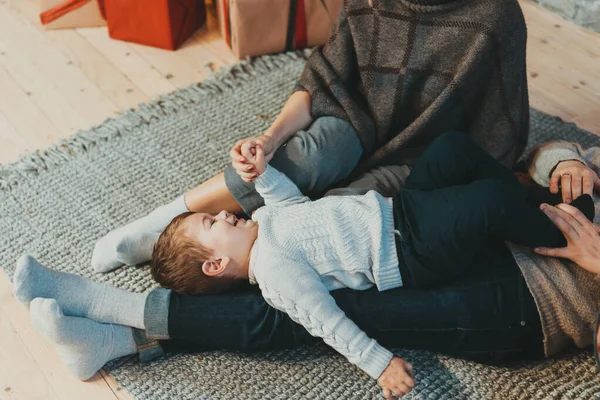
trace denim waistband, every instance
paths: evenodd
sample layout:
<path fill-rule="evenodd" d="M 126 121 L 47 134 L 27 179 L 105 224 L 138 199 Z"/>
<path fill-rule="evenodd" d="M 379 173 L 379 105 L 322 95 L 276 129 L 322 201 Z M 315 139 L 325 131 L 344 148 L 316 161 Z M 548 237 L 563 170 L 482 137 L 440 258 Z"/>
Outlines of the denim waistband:
<path fill-rule="evenodd" d="M 160 357 L 164 356 L 165 353 L 158 340 L 148 337 L 145 331 L 136 328 L 132 328 L 134 341 L 135 341 L 138 354 L 139 358 L 141 362 L 148 362 Z"/>
<path fill-rule="evenodd" d="M 144 312 L 144 323 L 146 330 L 146 334 L 149 338 L 165 340 L 170 339 L 168 324 L 171 290 L 160 288 L 155 288 L 149 292 L 146 300 Z"/>

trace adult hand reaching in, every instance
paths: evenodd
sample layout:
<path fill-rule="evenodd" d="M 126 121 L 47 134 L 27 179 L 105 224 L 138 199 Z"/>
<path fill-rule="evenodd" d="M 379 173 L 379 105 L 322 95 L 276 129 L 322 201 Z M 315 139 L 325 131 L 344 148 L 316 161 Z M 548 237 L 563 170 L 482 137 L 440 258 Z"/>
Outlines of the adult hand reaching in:
<path fill-rule="evenodd" d="M 567 160 L 559 163 L 551 174 L 549 187 L 551 192 L 555 194 L 559 192 L 559 182 L 560 184 L 560 189 L 564 203 L 569 203 L 583 194 L 592 194 L 594 189 L 600 190 L 600 180 L 596 172 L 588 167 L 582 162 L 575 160 Z"/>
<path fill-rule="evenodd" d="M 383 388 L 383 395 L 386 400 L 391 400 L 397 397 L 403 396 L 411 391 L 415 384 L 413 377 L 413 368 L 411 364 L 400 358 L 394 356 L 387 367 L 380 376 L 377 381 L 379 385 Z"/>
<path fill-rule="evenodd" d="M 275 140 L 270 136 L 266 135 L 262 135 L 257 137 L 244 139 L 237 142 L 230 151 L 230 155 L 232 159 L 232 166 L 245 182 L 251 182 L 257 175 L 253 165 L 249 161 L 255 154 L 255 150 L 258 145 L 264 153 L 264 157 L 265 163 L 269 163 L 273 157 L 276 150 Z"/>
<path fill-rule="evenodd" d="M 537 254 L 569 259 L 577 264 L 586 270 L 595 274 L 600 274 L 600 228 L 586 218 L 584 214 L 574 207 L 566 204 L 560 204 L 555 207 L 545 204 L 541 204 L 541 209 L 563 233 L 567 241 L 567 246 L 562 248 L 535 248 Z"/>

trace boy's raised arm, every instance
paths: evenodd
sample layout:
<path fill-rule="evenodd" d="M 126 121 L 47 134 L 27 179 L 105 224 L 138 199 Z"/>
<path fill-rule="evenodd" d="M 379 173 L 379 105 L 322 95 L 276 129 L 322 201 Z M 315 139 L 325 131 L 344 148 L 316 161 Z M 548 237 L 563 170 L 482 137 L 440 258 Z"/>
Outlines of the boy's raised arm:
<path fill-rule="evenodd" d="M 284 174 L 279 171 L 274 167 L 267 164 L 264 172 L 254 179 L 255 189 L 263 198 L 266 206 L 278 204 L 285 205 L 295 204 L 310 201 L 308 197 L 304 196 L 294 182 L 293 182 Z"/>

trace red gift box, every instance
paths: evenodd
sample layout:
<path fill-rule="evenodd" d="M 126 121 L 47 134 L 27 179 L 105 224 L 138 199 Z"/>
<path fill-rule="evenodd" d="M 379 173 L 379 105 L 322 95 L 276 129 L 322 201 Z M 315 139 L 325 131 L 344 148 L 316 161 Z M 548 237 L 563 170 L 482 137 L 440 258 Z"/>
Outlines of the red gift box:
<path fill-rule="evenodd" d="M 206 12 L 204 0 L 103 0 L 103 8 L 107 21 L 110 38 L 171 50 L 174 50 L 181 46 L 193 33 L 206 22 Z"/>

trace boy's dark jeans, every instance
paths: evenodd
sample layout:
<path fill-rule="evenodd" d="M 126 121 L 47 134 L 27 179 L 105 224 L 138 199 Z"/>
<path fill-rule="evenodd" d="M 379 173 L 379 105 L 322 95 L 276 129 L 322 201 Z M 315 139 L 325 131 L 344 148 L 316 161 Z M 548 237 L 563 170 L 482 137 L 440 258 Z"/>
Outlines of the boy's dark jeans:
<path fill-rule="evenodd" d="M 510 169 L 506 168 L 487 153 L 465 133 L 449 132 L 438 137 L 425 151 L 412 170 L 403 189 L 394 197 L 394 210 L 396 226 L 400 233 L 399 252 L 402 273 L 410 284 L 422 288 L 455 279 L 473 266 L 477 257 L 492 240 L 509 240 L 521 245 L 555 247 L 563 236 L 547 216 L 538 208 L 528 203 L 527 198 L 528 193 Z"/>

